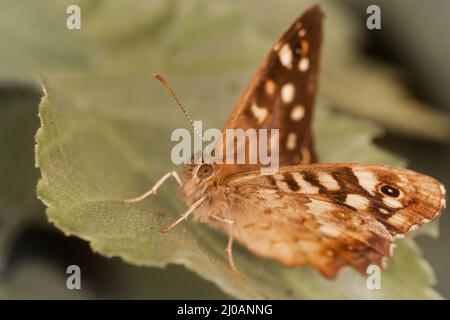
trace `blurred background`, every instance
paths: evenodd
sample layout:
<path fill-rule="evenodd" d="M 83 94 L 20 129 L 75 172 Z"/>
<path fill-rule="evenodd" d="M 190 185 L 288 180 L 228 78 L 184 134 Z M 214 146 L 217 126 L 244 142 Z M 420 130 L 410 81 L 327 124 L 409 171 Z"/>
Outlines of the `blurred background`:
<path fill-rule="evenodd" d="M 117 258 L 108 258 L 93 252 L 88 243 L 76 237 L 67 237 L 47 221 L 44 204 L 36 198 L 36 185 L 41 173 L 35 166 L 35 134 L 39 127 L 38 107 L 43 94 L 41 81 L 47 77 L 92 76 L 92 85 L 109 77 L 149 74 L 155 70 L 182 77 L 208 77 L 227 89 L 229 108 L 218 112 L 224 123 L 241 91 L 283 29 L 311 3 L 322 2 L 327 16 L 319 95 L 338 113 L 373 123 L 378 129 L 376 145 L 403 159 L 411 169 L 431 175 L 450 187 L 449 109 L 450 57 L 449 23 L 450 2 L 446 0 L 401 0 L 379 1 L 353 0 L 319 1 L 281 1 L 276 6 L 269 1 L 150 1 L 14 1 L 0 0 L 0 212 L 0 298 L 24 298 L 233 298 L 215 285 L 181 266 L 170 265 L 164 269 L 134 266 Z M 445 298 L 450 298 L 450 256 L 448 252 L 450 241 L 450 218 L 445 211 L 439 221 L 439 237 L 418 236 L 417 241 L 424 257 L 433 269 L 436 277 L 435 289 Z M 66 267 L 71 264 L 80 265 L 83 273 L 83 291 L 66 290 Z M 367 30 L 366 25 L 366 7 L 376 3 L 381 9 L 381 30 Z M 81 9 L 81 30 L 66 29 L 67 7 L 76 3 Z M 210 99 L 200 95 L 201 89 L 179 87 L 184 99 L 199 102 Z M 201 109 L 195 109 L 194 117 L 202 117 Z M 73 89 L 70 85 L 62 88 L 68 92 Z M 429 233 L 436 234 L 437 229 L 430 229 Z"/>

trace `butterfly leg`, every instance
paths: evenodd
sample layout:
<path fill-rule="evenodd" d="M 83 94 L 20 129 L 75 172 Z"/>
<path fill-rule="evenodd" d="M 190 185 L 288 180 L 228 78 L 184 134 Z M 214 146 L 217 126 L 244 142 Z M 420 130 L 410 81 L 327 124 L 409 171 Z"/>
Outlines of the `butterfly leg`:
<path fill-rule="evenodd" d="M 172 171 L 167 173 L 157 181 L 153 187 L 143 194 L 135 198 L 123 200 L 123 202 L 127 203 L 129 204 L 138 202 L 143 200 L 146 198 L 151 195 L 156 194 L 156 192 L 159 188 L 168 178 L 172 176 L 177 182 L 181 187 L 182 183 L 179 177 L 176 171 Z"/>
<path fill-rule="evenodd" d="M 192 204 L 192 205 L 179 219 L 167 226 L 161 228 L 160 231 L 164 233 L 168 232 L 169 231 L 173 228 L 179 223 L 188 218 L 188 217 L 205 199 L 205 197 L 202 197 Z"/>
<path fill-rule="evenodd" d="M 220 222 L 228 224 L 229 228 L 229 236 L 227 246 L 225 251 L 227 252 L 229 263 L 233 271 L 238 272 L 235 266 L 232 253 L 233 237 L 234 221 L 227 219 L 222 218 L 214 215 L 213 215 L 209 217 Z"/>

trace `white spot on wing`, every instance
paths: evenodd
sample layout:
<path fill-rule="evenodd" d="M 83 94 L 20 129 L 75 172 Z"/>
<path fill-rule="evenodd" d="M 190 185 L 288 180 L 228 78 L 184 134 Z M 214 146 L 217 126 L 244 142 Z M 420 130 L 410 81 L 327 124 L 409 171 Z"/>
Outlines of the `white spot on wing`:
<path fill-rule="evenodd" d="M 388 206 L 392 208 L 402 208 L 403 206 L 403 204 L 399 201 L 387 196 L 383 197 L 383 202 Z"/>
<path fill-rule="evenodd" d="M 287 184 L 284 180 L 284 178 L 281 174 L 277 174 L 273 176 L 279 189 L 283 192 L 291 192 L 288 185 Z"/>
<path fill-rule="evenodd" d="M 373 195 L 375 195 L 376 187 L 378 185 L 378 181 L 374 173 L 370 171 L 365 170 L 359 167 L 355 167 L 354 169 L 353 167 L 353 172 L 357 178 L 358 180 L 359 185 L 365 189 L 368 192 Z"/>
<path fill-rule="evenodd" d="M 268 113 L 268 110 L 264 108 L 260 107 L 255 103 L 253 103 L 251 107 L 253 114 L 257 120 L 259 124 L 262 124 L 266 118 Z"/>
<path fill-rule="evenodd" d="M 333 211 L 333 207 L 330 203 L 314 199 L 310 199 L 310 202 L 306 204 L 308 213 L 315 215 L 320 215 L 328 213 L 330 213 Z"/>
<path fill-rule="evenodd" d="M 287 104 L 288 103 L 292 102 L 294 97 L 295 92 L 295 88 L 293 84 L 291 83 L 287 83 L 282 87 L 281 92 L 281 98 L 283 102 Z"/>
<path fill-rule="evenodd" d="M 390 217 L 390 218 L 386 220 L 388 224 L 389 224 L 399 229 L 403 229 L 404 224 L 408 224 L 408 222 L 402 215 L 398 214 L 395 214 Z"/>
<path fill-rule="evenodd" d="M 300 29 L 299 31 L 299 35 L 300 37 L 304 37 L 306 34 L 306 30 L 304 29 Z"/>
<path fill-rule="evenodd" d="M 356 194 L 348 194 L 346 197 L 345 203 L 350 206 L 356 209 L 362 210 L 366 210 L 369 207 L 370 203 L 368 199 L 363 196 Z"/>
<path fill-rule="evenodd" d="M 327 225 L 322 225 L 319 229 L 321 232 L 328 236 L 333 237 L 337 237 L 341 234 L 340 230 L 337 229 L 331 226 Z"/>
<path fill-rule="evenodd" d="M 332 175 L 326 172 L 319 172 L 317 176 L 320 184 L 330 191 L 336 191 L 340 189 L 340 187 L 337 181 L 334 179 Z"/>
<path fill-rule="evenodd" d="M 319 192 L 319 188 L 310 184 L 310 183 L 306 181 L 300 173 L 296 172 L 295 171 L 292 175 L 294 179 L 297 183 L 300 188 L 301 189 L 297 192 L 308 194 L 316 194 Z M 312 198 L 311 201 L 313 200 Z M 319 200 L 314 200 L 317 201 Z"/>
<path fill-rule="evenodd" d="M 265 83 L 265 90 L 266 94 L 270 95 L 270 96 L 274 94 L 275 90 L 275 85 L 274 81 L 269 79 Z"/>
<path fill-rule="evenodd" d="M 290 116 L 293 121 L 299 121 L 304 117 L 305 111 L 303 106 L 301 105 L 296 105 L 292 110 Z"/>
<path fill-rule="evenodd" d="M 301 58 L 299 62 L 298 67 L 301 72 L 304 72 L 308 70 L 309 68 L 309 59 L 306 57 L 302 57 L 304 58 Z"/>
<path fill-rule="evenodd" d="M 293 56 L 292 51 L 289 45 L 288 44 L 284 44 L 279 51 L 279 53 L 278 53 L 281 64 L 285 67 L 290 69 L 292 68 L 292 64 Z"/>
<path fill-rule="evenodd" d="M 289 133 L 287 137 L 286 146 L 287 149 L 289 150 L 293 150 L 296 146 L 297 135 L 294 133 Z"/>
<path fill-rule="evenodd" d="M 257 193 L 259 196 L 263 197 L 267 200 L 270 201 L 274 201 L 279 200 L 281 196 L 279 195 L 277 190 L 263 189 L 262 190 L 258 190 Z"/>

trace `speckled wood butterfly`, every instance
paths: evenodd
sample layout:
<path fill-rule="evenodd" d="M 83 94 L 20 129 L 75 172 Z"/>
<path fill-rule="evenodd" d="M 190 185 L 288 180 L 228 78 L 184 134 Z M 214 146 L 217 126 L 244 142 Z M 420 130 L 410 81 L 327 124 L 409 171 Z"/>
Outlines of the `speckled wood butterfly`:
<path fill-rule="evenodd" d="M 277 41 L 253 79 L 224 128 L 279 128 L 279 157 L 280 169 L 276 174 L 262 175 L 259 170 L 260 164 L 219 164 L 203 163 L 186 165 L 183 181 L 179 178 L 175 171 L 167 173 L 146 193 L 139 197 L 125 201 L 129 203 L 140 201 L 157 190 L 166 179 L 173 176 L 180 185 L 183 198 L 190 208 L 176 221 L 161 231 L 166 232 L 185 219 L 192 213 L 196 221 L 203 222 L 229 234 L 227 249 L 230 265 L 235 270 L 232 254 L 232 242 L 234 238 L 258 256 L 275 259 L 288 266 L 309 265 L 317 269 L 326 277 L 334 278 L 341 267 L 350 265 L 364 274 L 369 264 L 384 266 L 386 259 L 392 257 L 395 240 L 426 222 L 436 219 L 445 204 L 445 188 L 433 178 L 412 171 L 377 165 L 357 164 L 317 164 L 312 141 L 312 114 L 317 83 L 323 14 L 319 6 L 314 6 L 298 18 Z M 157 77 L 168 86 L 180 106 L 179 101 L 163 77 Z"/>

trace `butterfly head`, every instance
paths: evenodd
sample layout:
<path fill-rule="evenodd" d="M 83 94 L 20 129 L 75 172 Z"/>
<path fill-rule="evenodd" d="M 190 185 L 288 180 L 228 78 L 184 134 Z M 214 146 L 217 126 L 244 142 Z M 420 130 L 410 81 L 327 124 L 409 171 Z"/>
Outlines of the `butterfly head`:
<path fill-rule="evenodd" d="M 185 179 L 187 180 L 186 183 L 190 181 L 192 184 L 199 185 L 205 185 L 209 183 L 209 181 L 213 180 L 214 176 L 215 176 L 216 172 L 214 165 L 209 163 L 204 162 L 199 164 L 192 162 L 191 164 L 187 165 L 184 174 Z"/>
<path fill-rule="evenodd" d="M 190 199 L 191 201 L 195 201 L 197 197 L 211 195 L 210 193 L 218 188 L 212 188 L 216 185 L 217 179 L 215 179 L 216 175 L 216 169 L 214 165 L 209 163 L 202 162 L 198 164 L 193 162 L 186 166 L 184 173 L 182 190 L 184 195 L 186 199 Z"/>

